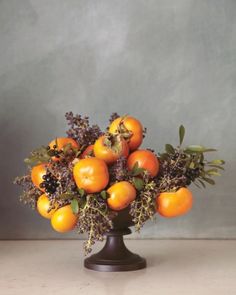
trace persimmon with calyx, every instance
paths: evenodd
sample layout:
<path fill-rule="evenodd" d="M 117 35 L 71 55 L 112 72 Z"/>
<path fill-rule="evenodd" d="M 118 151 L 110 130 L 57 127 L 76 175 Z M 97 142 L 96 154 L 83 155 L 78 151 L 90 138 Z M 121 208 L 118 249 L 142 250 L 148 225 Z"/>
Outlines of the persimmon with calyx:
<path fill-rule="evenodd" d="M 61 233 L 67 232 L 73 229 L 76 225 L 78 217 L 74 214 L 72 210 L 71 205 L 67 205 L 63 207 L 62 207 L 55 211 L 55 212 L 52 216 L 51 220 L 51 224 L 54 230 Z"/>
<path fill-rule="evenodd" d="M 45 194 L 43 194 L 38 198 L 37 203 L 37 210 L 41 216 L 45 217 L 43 218 L 51 219 L 52 216 L 56 210 L 56 208 L 54 208 L 49 211 L 50 207 L 50 202 L 48 196 Z"/>
<path fill-rule="evenodd" d="M 73 169 L 73 173 L 74 179 L 78 188 L 84 189 L 87 193 L 92 193 L 99 192 L 104 189 L 107 185 L 109 181 L 109 175 L 108 168 L 106 164 L 103 160 L 93 157 L 91 158 L 87 158 L 79 160 L 75 165 Z"/>
<path fill-rule="evenodd" d="M 158 195 L 156 199 L 156 208 L 158 213 L 164 217 L 175 217 L 180 216 L 187 213 L 192 207 L 193 199 L 191 191 L 184 187 L 183 187 L 174 192 L 163 192 Z"/>
<path fill-rule="evenodd" d="M 70 138 L 57 138 L 53 140 L 49 143 L 50 150 L 51 149 L 57 151 L 55 152 L 60 152 L 64 148 L 68 145 L 71 145 L 72 148 L 76 148 L 79 149 L 79 145 L 74 139 Z M 60 159 L 59 153 L 58 154 L 58 155 L 52 157 L 52 160 L 55 161 L 59 161 Z"/>
<path fill-rule="evenodd" d="M 127 142 L 120 136 L 107 135 L 103 135 L 97 139 L 94 145 L 94 153 L 96 157 L 103 160 L 108 164 L 112 164 L 122 156 L 127 157 L 129 153 L 129 148 Z"/>
<path fill-rule="evenodd" d="M 107 192 L 109 196 L 107 200 L 108 205 L 112 210 L 119 211 L 127 207 L 136 197 L 136 190 L 132 184 L 131 184 L 127 181 L 123 181 L 113 184 L 107 191 Z"/>
<path fill-rule="evenodd" d="M 94 152 L 93 151 L 94 145 L 89 145 L 83 152 L 80 157 L 82 159 L 90 157 L 93 157 L 94 156 Z"/>
<path fill-rule="evenodd" d="M 44 192 L 45 190 L 44 188 L 40 187 L 40 184 L 44 181 L 43 177 L 46 173 L 46 170 L 47 164 L 41 164 L 34 166 L 31 171 L 31 179 L 34 185 L 42 191 Z"/>
<path fill-rule="evenodd" d="M 136 151 L 135 151 L 129 155 L 127 163 L 128 169 L 131 170 L 133 169 L 135 165 L 138 165 L 139 168 L 142 168 L 148 171 L 151 176 L 154 177 L 158 174 L 159 170 L 159 162 L 155 154 L 148 150 L 138 150 Z"/>
<path fill-rule="evenodd" d="M 132 151 L 138 148 L 141 144 L 143 140 L 143 127 L 139 120 L 133 117 L 129 116 L 124 116 L 116 119 L 110 124 L 109 128 L 109 132 L 112 134 L 120 134 L 126 139 L 127 139 L 130 150 Z"/>

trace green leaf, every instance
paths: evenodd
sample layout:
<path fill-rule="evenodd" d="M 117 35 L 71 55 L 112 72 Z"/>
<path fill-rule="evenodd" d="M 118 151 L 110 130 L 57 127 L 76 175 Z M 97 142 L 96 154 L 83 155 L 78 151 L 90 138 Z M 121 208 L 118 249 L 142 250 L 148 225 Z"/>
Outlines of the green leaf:
<path fill-rule="evenodd" d="M 135 176 L 137 176 L 143 173 L 145 169 L 141 168 L 138 168 L 134 171 L 133 171 L 132 175 Z"/>
<path fill-rule="evenodd" d="M 216 160 L 212 160 L 212 161 L 208 163 L 210 164 L 217 165 L 221 165 L 225 164 L 225 161 L 220 159 L 214 159 Z"/>
<path fill-rule="evenodd" d="M 198 154 L 200 155 L 200 159 L 199 157 L 200 160 L 200 163 L 203 163 L 204 161 L 204 154 L 202 153 Z"/>
<path fill-rule="evenodd" d="M 104 189 L 103 192 L 102 190 L 100 194 L 103 199 L 106 200 L 108 196 L 108 194 Z"/>
<path fill-rule="evenodd" d="M 207 174 L 211 172 L 217 172 L 217 169 L 215 168 L 213 168 L 205 171 Z"/>
<path fill-rule="evenodd" d="M 185 148 L 186 151 L 195 152 L 203 152 L 205 149 L 205 147 L 200 145 L 190 145 Z"/>
<path fill-rule="evenodd" d="M 171 154 L 175 152 L 175 151 L 174 147 L 170 144 L 166 144 L 165 147 L 166 152 Z"/>
<path fill-rule="evenodd" d="M 78 191 L 81 197 L 83 197 L 85 194 L 85 190 L 80 188 L 79 187 Z"/>
<path fill-rule="evenodd" d="M 225 170 L 224 167 L 216 165 L 208 164 L 209 167 L 213 167 L 221 170 Z"/>
<path fill-rule="evenodd" d="M 182 124 L 179 128 L 179 138 L 180 146 L 182 144 L 184 137 L 185 133 L 185 129 L 183 125 Z"/>
<path fill-rule="evenodd" d="M 79 208 L 78 201 L 75 199 L 74 198 L 71 202 L 71 207 L 74 214 L 78 214 Z"/>
<path fill-rule="evenodd" d="M 212 185 L 216 184 L 215 183 L 215 181 L 213 179 L 205 177 L 203 177 L 203 180 Z"/>
<path fill-rule="evenodd" d="M 195 163 L 193 162 L 191 162 L 189 166 L 190 169 L 194 169 L 195 167 Z"/>
<path fill-rule="evenodd" d="M 55 142 L 56 147 L 58 147 L 58 137 L 57 139 L 56 137 Z"/>
<path fill-rule="evenodd" d="M 37 159 L 39 158 L 33 157 L 28 158 L 24 159 L 24 163 L 28 165 L 33 166 L 40 163 L 41 162 Z"/>
<path fill-rule="evenodd" d="M 137 176 L 143 173 L 144 171 L 144 169 L 143 168 L 139 168 L 138 162 L 135 162 L 135 164 L 132 169 L 130 173 L 130 175 L 135 176 Z"/>
<path fill-rule="evenodd" d="M 65 147 L 64 145 L 62 149 L 64 153 L 67 153 L 70 149 L 71 151 L 72 145 L 73 144 L 69 143 L 65 145 Z"/>
<path fill-rule="evenodd" d="M 217 149 L 209 148 L 204 148 L 206 149 L 202 152 L 212 152 L 217 151 Z"/>
<path fill-rule="evenodd" d="M 196 182 L 193 182 L 194 185 L 201 189 L 200 185 Z"/>
<path fill-rule="evenodd" d="M 144 182 L 141 178 L 135 177 L 133 179 L 133 183 L 136 189 L 140 191 L 141 190 L 142 190 L 144 186 Z"/>
<path fill-rule="evenodd" d="M 161 153 L 160 155 L 159 153 L 159 158 L 162 160 L 168 159 L 169 156 L 168 153 Z"/>
<path fill-rule="evenodd" d="M 24 160 L 24 162 L 28 165 L 33 166 L 42 163 L 48 162 L 50 159 L 51 158 L 49 154 L 48 156 L 48 151 L 46 147 L 42 146 L 36 149 L 31 152 L 29 157 Z"/>
<path fill-rule="evenodd" d="M 196 180 L 204 187 L 202 188 L 206 188 L 206 186 L 204 182 L 202 180 L 198 179 Z"/>
<path fill-rule="evenodd" d="M 137 161 L 136 161 L 133 167 L 132 166 L 132 171 L 134 171 L 139 168 L 139 165 Z"/>
<path fill-rule="evenodd" d="M 211 169 L 213 170 L 208 170 L 206 173 L 209 175 L 217 176 L 221 176 L 221 174 L 216 170 Z"/>
<path fill-rule="evenodd" d="M 70 199 L 74 197 L 76 195 L 74 193 L 66 192 L 61 194 L 60 193 L 59 198 L 66 199 Z"/>
<path fill-rule="evenodd" d="M 190 145 L 186 147 L 185 150 L 185 151 L 190 152 L 204 153 L 205 152 L 218 151 L 215 149 L 211 148 L 207 148 L 203 146 L 199 145 Z"/>

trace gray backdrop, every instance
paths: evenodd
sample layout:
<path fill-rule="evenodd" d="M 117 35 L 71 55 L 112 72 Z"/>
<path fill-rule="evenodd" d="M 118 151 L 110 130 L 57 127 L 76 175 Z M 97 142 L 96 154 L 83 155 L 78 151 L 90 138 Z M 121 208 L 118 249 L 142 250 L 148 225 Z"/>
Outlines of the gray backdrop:
<path fill-rule="evenodd" d="M 55 233 L 50 227 L 49 222 L 18 202 L 19 188 L 12 185 L 13 178 L 24 173 L 25 169 L 22 161 L 32 149 L 58 136 L 63 136 L 66 129 L 64 113 L 72 109 L 75 113 L 88 114 L 93 122 L 105 127 L 110 113 L 116 111 L 122 114 L 128 113 L 139 118 L 148 129 L 148 134 L 144 146 L 161 151 L 165 143 L 177 143 L 178 126 L 182 123 L 187 127 L 186 144 L 197 143 L 219 148 L 216 157 L 225 158 L 227 162 L 226 171 L 215 187 L 209 187 L 206 191 L 193 188 L 195 199 L 193 210 L 185 217 L 168 220 L 158 217 L 155 223 L 147 223 L 140 236 L 134 234 L 133 237 L 152 238 L 236 238 L 236 205 L 235 196 L 236 152 L 235 148 L 236 106 L 236 1 L 198 0 L 152 0 L 101 1 L 55 0 L 0 0 L 0 109 L 1 137 L 0 235 L 1 239 L 50 238 L 60 238 L 77 237 L 74 233 L 63 235 Z"/>

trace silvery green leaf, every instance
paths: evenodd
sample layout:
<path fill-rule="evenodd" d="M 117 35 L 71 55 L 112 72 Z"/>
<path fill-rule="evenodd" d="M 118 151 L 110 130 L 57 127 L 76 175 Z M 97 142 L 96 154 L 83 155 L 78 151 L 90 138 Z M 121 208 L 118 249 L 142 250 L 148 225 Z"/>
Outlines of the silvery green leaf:
<path fill-rule="evenodd" d="M 141 178 L 135 177 L 134 176 L 133 181 L 134 185 L 136 189 L 140 191 L 141 190 L 142 190 L 144 186 L 144 182 Z"/>
<path fill-rule="evenodd" d="M 165 149 L 167 153 L 171 153 L 171 154 L 175 152 L 175 151 L 174 147 L 170 144 L 166 144 L 165 147 Z"/>
<path fill-rule="evenodd" d="M 78 201 L 75 199 L 74 198 L 71 202 L 71 207 L 74 214 L 78 214 L 79 208 Z"/>
<path fill-rule="evenodd" d="M 185 129 L 183 125 L 182 124 L 179 128 L 179 140 L 180 146 L 182 144 L 184 137 L 185 133 Z"/>

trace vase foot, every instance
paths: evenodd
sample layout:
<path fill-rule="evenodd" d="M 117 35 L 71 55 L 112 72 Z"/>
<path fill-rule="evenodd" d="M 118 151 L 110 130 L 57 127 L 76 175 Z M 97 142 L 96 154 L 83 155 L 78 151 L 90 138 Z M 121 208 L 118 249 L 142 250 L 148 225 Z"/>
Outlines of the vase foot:
<path fill-rule="evenodd" d="M 142 269 L 146 267 L 146 260 L 138 255 L 131 252 L 127 249 L 125 245 L 123 239 L 123 235 L 131 234 L 131 230 L 128 228 L 120 230 L 113 230 L 107 234 L 107 239 L 105 245 L 101 251 L 97 253 L 92 255 L 84 260 L 84 266 L 89 269 L 97 271 L 109 272 L 132 271 Z"/>

